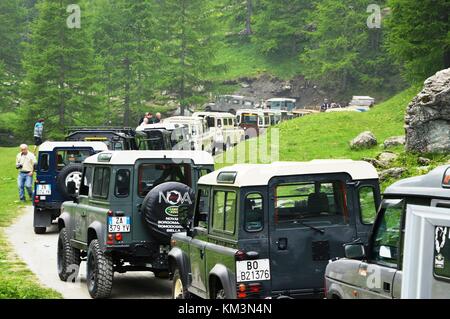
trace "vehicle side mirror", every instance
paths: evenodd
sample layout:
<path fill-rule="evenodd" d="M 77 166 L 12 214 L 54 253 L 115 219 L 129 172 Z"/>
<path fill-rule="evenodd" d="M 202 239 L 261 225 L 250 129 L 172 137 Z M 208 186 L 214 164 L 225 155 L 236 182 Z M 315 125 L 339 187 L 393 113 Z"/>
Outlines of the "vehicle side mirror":
<path fill-rule="evenodd" d="M 67 184 L 67 191 L 70 196 L 75 197 L 76 197 L 77 193 L 76 187 L 76 183 L 73 181 L 69 181 Z"/>
<path fill-rule="evenodd" d="M 366 257 L 364 245 L 362 244 L 348 244 L 344 246 L 345 253 L 345 257 L 349 259 L 353 259 L 360 260 Z"/>
<path fill-rule="evenodd" d="M 178 221 L 181 226 L 185 229 L 189 229 L 190 224 L 192 217 L 193 214 L 191 206 L 187 205 L 182 205 L 178 207 Z"/>

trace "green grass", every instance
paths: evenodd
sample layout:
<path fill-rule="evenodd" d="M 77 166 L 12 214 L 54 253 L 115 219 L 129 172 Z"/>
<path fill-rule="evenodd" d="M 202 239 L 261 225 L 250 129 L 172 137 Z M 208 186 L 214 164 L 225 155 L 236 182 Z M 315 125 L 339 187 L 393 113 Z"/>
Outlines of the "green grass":
<path fill-rule="evenodd" d="M 24 208 L 18 201 L 18 195 L 16 177 L 17 179 L 17 173 L 15 169 L 15 157 L 19 148 L 0 148 L 0 225 L 0 298 L 16 299 L 43 298 L 61 298 L 60 294 L 50 289 L 42 288 L 33 273 L 27 269 L 26 265 L 15 256 L 6 239 L 4 228 L 9 226 L 20 213 L 20 210 Z"/>
<path fill-rule="evenodd" d="M 273 135 L 270 131 L 267 137 L 263 136 L 257 140 L 253 139 L 240 144 L 235 148 L 223 154 L 216 156 L 216 167 L 222 167 L 232 164 L 227 158 L 231 158 L 233 162 L 255 162 L 263 163 L 275 160 L 286 161 L 307 161 L 315 159 L 350 159 L 359 160 L 366 157 L 374 157 L 383 151 L 382 144 L 387 137 L 404 135 L 404 116 L 407 105 L 419 91 L 419 87 L 413 87 L 402 92 L 388 100 L 374 107 L 371 111 L 364 113 L 348 112 L 315 114 L 284 122 L 277 126 L 279 130 L 279 157 L 262 156 L 255 151 L 257 143 L 262 143 L 264 139 L 271 140 Z M 417 155 L 405 153 L 402 146 L 391 150 L 401 155 L 394 165 L 407 168 L 403 177 L 414 175 L 418 175 L 417 166 Z M 349 147 L 349 141 L 364 131 L 372 131 L 378 140 L 379 145 L 371 149 L 353 150 Z M 431 155 L 427 155 L 432 161 L 430 168 L 434 167 L 446 161 L 446 157 L 442 155 Z M 236 154 L 242 152 L 245 147 L 245 157 L 238 161 Z M 267 154 L 271 153 L 270 145 L 267 149 Z M 250 156 L 254 156 L 254 160 L 250 160 Z M 387 185 L 391 180 L 382 185 Z"/>
<path fill-rule="evenodd" d="M 241 77 L 252 77 L 263 73 L 267 73 L 283 79 L 290 79 L 296 75 L 300 74 L 300 62 L 295 58 L 278 59 L 267 57 L 260 53 L 254 44 L 248 43 L 244 43 L 239 45 L 229 45 L 223 44 L 216 55 L 216 62 L 227 65 L 228 67 L 227 72 L 211 75 L 210 80 L 220 81 L 240 78 Z"/>

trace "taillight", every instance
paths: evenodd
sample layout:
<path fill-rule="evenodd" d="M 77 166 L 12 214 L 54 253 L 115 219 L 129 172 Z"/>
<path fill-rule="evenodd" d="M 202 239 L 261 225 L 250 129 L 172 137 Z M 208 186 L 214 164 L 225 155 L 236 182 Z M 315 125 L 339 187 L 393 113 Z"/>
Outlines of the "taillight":
<path fill-rule="evenodd" d="M 240 261 L 245 260 L 247 256 L 245 252 L 241 250 L 238 250 L 235 254 L 235 260 Z"/>
<path fill-rule="evenodd" d="M 241 283 L 237 285 L 237 298 L 241 299 L 246 298 L 252 298 L 254 299 L 260 297 L 260 294 L 262 290 L 261 284 L 259 283 L 255 283 L 247 284 Z"/>
<path fill-rule="evenodd" d="M 107 240 L 106 244 L 108 245 L 112 245 L 114 244 L 113 239 L 113 234 L 108 234 L 107 236 Z"/>
<path fill-rule="evenodd" d="M 40 199 L 39 201 L 39 196 L 35 196 L 34 202 L 37 203 L 39 203 Z"/>
<path fill-rule="evenodd" d="M 116 241 L 122 241 L 123 239 L 123 237 L 121 233 L 116 233 L 115 236 Z"/>
<path fill-rule="evenodd" d="M 108 216 L 113 216 L 113 211 L 109 210 L 107 213 Z"/>

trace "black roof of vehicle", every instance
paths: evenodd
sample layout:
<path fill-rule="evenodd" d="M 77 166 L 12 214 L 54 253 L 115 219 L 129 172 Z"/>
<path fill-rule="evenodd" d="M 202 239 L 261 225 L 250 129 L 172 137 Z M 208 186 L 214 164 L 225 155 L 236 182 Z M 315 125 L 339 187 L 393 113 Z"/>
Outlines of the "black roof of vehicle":
<path fill-rule="evenodd" d="M 396 182 L 387 188 L 383 195 L 397 195 L 416 196 L 436 198 L 446 198 L 450 199 L 450 185 L 444 187 L 444 176 L 450 174 L 450 165 L 444 165 L 436 168 L 427 174 L 425 175 L 408 178 Z"/>
<path fill-rule="evenodd" d="M 135 130 L 129 127 L 111 127 L 107 126 L 99 127 L 86 127 L 81 126 L 79 127 L 70 127 L 66 128 L 66 133 L 67 137 L 65 138 L 69 138 L 77 134 L 87 134 L 106 133 L 115 135 L 120 136 L 125 138 L 128 137 L 134 137 L 135 135 Z"/>

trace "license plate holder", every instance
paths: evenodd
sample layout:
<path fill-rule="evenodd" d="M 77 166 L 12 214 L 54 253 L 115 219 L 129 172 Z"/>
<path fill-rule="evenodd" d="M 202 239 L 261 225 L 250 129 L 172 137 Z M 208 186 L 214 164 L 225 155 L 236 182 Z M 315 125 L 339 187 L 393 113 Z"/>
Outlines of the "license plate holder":
<path fill-rule="evenodd" d="M 269 280 L 271 279 L 270 266 L 270 259 L 258 259 L 255 260 L 236 261 L 236 274 L 237 282 L 263 281 Z"/>
<path fill-rule="evenodd" d="M 52 195 L 51 194 L 51 184 L 38 184 L 36 187 L 36 195 L 41 196 L 41 195 L 46 196 Z"/>
<path fill-rule="evenodd" d="M 108 217 L 108 232 L 111 233 L 123 233 L 123 232 L 127 233 L 131 231 L 131 218 L 126 216 L 122 216 L 124 217 Z"/>

